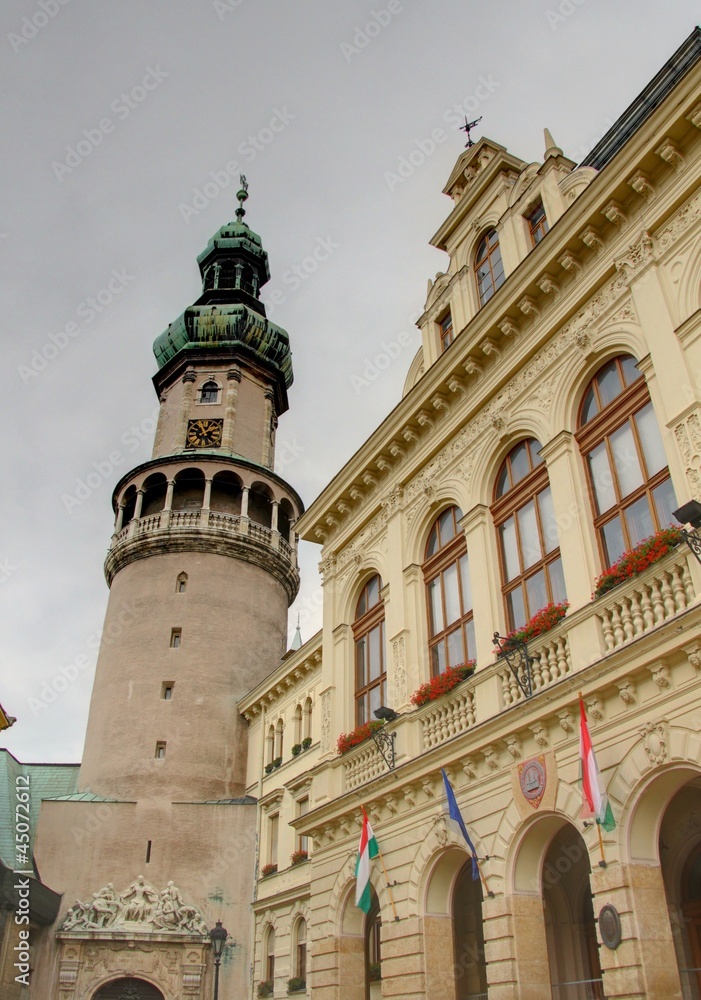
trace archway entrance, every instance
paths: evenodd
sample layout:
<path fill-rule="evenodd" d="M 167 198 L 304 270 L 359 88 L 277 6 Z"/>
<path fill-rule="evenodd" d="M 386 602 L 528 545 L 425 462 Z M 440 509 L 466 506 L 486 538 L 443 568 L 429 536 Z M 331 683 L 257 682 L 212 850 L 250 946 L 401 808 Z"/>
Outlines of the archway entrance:
<path fill-rule="evenodd" d="M 481 881 L 472 879 L 472 865 L 471 861 L 463 865 L 455 884 L 452 901 L 456 1000 L 488 1000 L 482 911 L 482 892 Z"/>
<path fill-rule="evenodd" d="M 141 979 L 126 977 L 111 982 L 102 986 L 93 996 L 93 1000 L 165 1000 L 162 992 L 151 984 Z"/>
<path fill-rule="evenodd" d="M 659 856 L 669 909 L 671 927 L 683 992 L 684 1000 L 701 1000 L 701 778 L 697 778 L 680 789 L 671 799 L 665 811 L 659 833 Z"/>
<path fill-rule="evenodd" d="M 603 989 L 591 893 L 589 856 L 584 840 L 571 824 L 567 823 L 553 836 L 544 858 L 542 878 L 544 910 L 552 992 L 552 1000 L 605 1000 Z"/>

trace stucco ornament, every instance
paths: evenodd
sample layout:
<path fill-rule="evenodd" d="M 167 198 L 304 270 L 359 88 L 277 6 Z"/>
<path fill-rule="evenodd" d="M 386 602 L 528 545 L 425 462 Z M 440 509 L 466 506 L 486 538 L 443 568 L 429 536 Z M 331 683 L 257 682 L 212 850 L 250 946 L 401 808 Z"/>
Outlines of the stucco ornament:
<path fill-rule="evenodd" d="M 171 880 L 160 893 L 140 876 L 121 893 L 117 894 L 112 883 L 95 893 L 89 902 L 76 901 L 69 910 L 60 931 L 107 930 L 149 930 L 156 932 L 170 931 L 193 934 L 208 934 L 207 927 L 203 914 L 197 907 L 184 902 L 180 891 Z"/>
<path fill-rule="evenodd" d="M 639 730 L 643 740 L 643 746 L 651 764 L 656 765 L 664 763 L 668 756 L 666 727 L 661 723 L 657 724 L 650 722 Z"/>

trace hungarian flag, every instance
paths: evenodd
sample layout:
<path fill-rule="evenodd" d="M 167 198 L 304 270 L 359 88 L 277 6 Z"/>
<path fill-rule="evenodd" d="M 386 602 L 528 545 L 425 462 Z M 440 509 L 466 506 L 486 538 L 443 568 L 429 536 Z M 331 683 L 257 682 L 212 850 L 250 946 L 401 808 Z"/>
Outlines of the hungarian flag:
<path fill-rule="evenodd" d="M 583 803 L 581 815 L 586 818 L 593 818 L 607 831 L 612 831 L 616 825 L 608 798 L 603 788 L 601 779 L 589 733 L 584 703 L 580 694 L 579 700 L 580 708 L 580 754 Z"/>
<path fill-rule="evenodd" d="M 371 903 L 370 861 L 379 854 L 379 848 L 365 811 L 363 809 L 363 820 L 356 864 L 356 892 L 355 901 L 357 906 L 366 914 L 370 911 Z"/>

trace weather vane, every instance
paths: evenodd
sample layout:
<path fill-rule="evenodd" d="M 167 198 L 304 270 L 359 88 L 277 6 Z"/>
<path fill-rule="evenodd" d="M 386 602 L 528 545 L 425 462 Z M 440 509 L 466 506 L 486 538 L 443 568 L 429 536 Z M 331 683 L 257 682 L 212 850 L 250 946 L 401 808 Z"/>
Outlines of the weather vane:
<path fill-rule="evenodd" d="M 239 202 L 239 206 L 235 213 L 239 222 L 242 222 L 245 215 L 244 203 L 248 198 L 248 183 L 245 175 L 241 174 L 240 177 L 240 188 L 236 196 Z"/>
<path fill-rule="evenodd" d="M 468 139 L 465 148 L 470 148 L 475 145 L 474 141 L 471 138 L 471 130 L 477 126 L 482 119 L 482 116 L 470 123 L 465 115 L 465 125 L 459 128 L 466 133 Z"/>

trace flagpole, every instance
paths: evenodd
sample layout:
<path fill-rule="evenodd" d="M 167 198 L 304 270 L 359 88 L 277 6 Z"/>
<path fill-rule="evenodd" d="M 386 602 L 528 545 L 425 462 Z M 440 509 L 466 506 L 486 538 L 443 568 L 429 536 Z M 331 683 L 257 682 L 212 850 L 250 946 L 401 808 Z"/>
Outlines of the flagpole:
<path fill-rule="evenodd" d="M 601 825 L 598 819 L 596 823 L 598 834 L 599 843 L 601 856 L 601 862 L 603 866 L 606 866 L 603 839 L 601 829 Z"/>
<path fill-rule="evenodd" d="M 377 850 L 381 863 L 386 882 L 389 897 L 392 908 L 395 921 L 399 921 L 399 917 L 397 911 L 392 891 L 392 887 L 390 882 L 383 855 L 379 846 L 379 842 L 376 841 L 377 845 Z M 361 803 L 361 809 L 364 815 L 367 815 L 364 804 Z"/>

